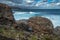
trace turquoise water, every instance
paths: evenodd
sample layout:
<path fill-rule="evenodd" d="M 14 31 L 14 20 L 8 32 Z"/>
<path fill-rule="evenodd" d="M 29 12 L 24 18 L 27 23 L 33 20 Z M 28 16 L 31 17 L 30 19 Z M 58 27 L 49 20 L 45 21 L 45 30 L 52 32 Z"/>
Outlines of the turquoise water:
<path fill-rule="evenodd" d="M 54 27 L 59 26 L 60 26 L 60 15 L 47 13 L 48 12 L 15 12 L 14 16 L 15 20 L 28 19 L 31 17 L 36 16 L 41 16 L 47 18 L 51 20 L 54 26 Z"/>

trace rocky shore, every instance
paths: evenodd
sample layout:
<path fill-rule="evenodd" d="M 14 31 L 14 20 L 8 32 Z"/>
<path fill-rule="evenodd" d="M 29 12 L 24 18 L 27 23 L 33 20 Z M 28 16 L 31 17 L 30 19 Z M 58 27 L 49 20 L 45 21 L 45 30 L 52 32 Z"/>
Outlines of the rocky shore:
<path fill-rule="evenodd" d="M 60 40 L 60 33 L 59 35 L 60 31 L 60 27 L 54 28 L 53 24 L 52 24 L 51 20 L 48 19 L 43 17 L 37 17 L 39 16 L 29 18 L 28 20 L 15 20 L 13 14 L 12 10 L 11 9 L 8 5 L 2 4 L 0 2 L 0 40 Z"/>

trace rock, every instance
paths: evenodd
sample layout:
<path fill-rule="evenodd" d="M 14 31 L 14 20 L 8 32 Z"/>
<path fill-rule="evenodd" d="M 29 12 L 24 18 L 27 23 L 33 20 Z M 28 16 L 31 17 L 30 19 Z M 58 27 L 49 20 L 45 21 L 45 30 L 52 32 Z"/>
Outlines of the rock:
<path fill-rule="evenodd" d="M 3 25 L 10 26 L 14 24 L 15 24 L 15 20 L 11 9 L 8 5 L 4 4 L 1 4 L 0 2 L 0 25 Z"/>
<path fill-rule="evenodd" d="M 29 20 L 22 19 L 24 20 L 18 20 L 16 21 L 17 25 L 17 29 L 21 29 L 27 31 L 31 31 L 32 30 L 31 26 L 30 28 L 27 22 Z"/>
<path fill-rule="evenodd" d="M 52 22 L 48 19 L 43 17 L 31 17 L 28 21 L 29 28 L 30 27 L 32 27 L 35 33 L 36 32 L 40 32 L 45 34 L 46 32 L 46 34 L 49 33 L 51 34 L 53 31 L 53 26 Z"/>
<path fill-rule="evenodd" d="M 57 26 L 54 30 L 54 34 L 60 36 L 60 26 Z"/>
<path fill-rule="evenodd" d="M 53 26 L 52 22 L 48 19 L 43 17 L 31 17 L 31 18 L 24 22 L 25 21 L 21 22 L 21 20 L 18 24 L 18 27 L 20 27 L 20 29 L 27 30 L 29 32 L 33 32 L 37 33 L 41 34 L 39 33 L 43 34 L 41 33 L 48 34 L 52 34 L 53 32 Z"/>

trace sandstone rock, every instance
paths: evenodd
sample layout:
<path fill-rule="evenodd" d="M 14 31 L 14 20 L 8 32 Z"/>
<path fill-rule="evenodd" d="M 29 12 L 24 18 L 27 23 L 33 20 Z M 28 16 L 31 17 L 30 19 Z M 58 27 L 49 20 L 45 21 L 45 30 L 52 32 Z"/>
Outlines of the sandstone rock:
<path fill-rule="evenodd" d="M 13 14 L 11 9 L 8 5 L 4 4 L 1 4 L 0 2 L 0 25 L 5 25 L 10 26 L 14 24 L 15 22 Z"/>

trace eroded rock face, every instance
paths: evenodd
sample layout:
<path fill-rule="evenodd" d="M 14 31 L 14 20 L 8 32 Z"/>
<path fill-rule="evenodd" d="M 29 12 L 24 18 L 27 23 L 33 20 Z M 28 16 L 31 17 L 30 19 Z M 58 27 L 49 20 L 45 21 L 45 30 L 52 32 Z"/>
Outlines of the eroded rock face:
<path fill-rule="evenodd" d="M 0 3 L 0 25 L 5 25 L 10 26 L 14 24 L 15 22 L 13 15 L 11 8 L 7 5 L 3 4 Z"/>

